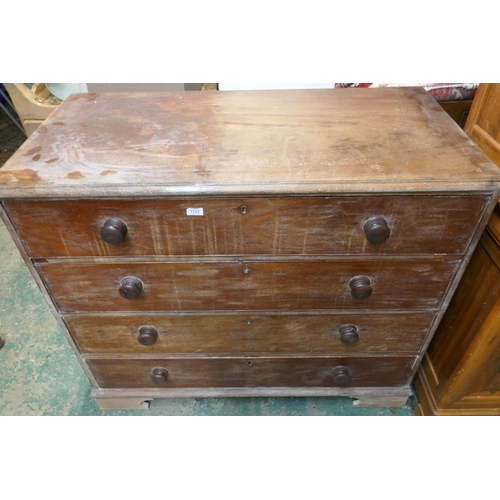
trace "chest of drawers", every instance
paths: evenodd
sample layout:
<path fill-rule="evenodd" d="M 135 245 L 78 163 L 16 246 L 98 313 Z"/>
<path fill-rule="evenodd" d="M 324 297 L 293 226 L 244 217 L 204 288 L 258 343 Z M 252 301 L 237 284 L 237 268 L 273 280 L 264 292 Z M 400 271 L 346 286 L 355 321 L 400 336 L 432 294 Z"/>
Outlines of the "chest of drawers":
<path fill-rule="evenodd" d="M 228 92 L 85 94 L 70 96 L 0 171 L 2 216 L 90 380 L 93 396 L 103 408 L 136 408 L 156 398 L 200 396 L 350 396 L 358 406 L 402 406 L 407 401 L 413 376 L 493 209 L 500 186 L 499 171 L 421 88 Z"/>

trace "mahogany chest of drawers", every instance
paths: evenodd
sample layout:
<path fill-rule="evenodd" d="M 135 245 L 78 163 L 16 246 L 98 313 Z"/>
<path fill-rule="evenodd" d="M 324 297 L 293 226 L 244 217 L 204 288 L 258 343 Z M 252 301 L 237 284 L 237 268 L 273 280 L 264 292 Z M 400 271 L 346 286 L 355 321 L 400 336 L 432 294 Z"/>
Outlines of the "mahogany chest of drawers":
<path fill-rule="evenodd" d="M 67 98 L 0 171 L 0 195 L 3 218 L 87 374 L 101 408 L 136 408 L 155 398 L 198 396 L 350 396 L 360 405 L 402 406 L 411 392 L 410 383 L 497 200 L 500 181 L 498 170 L 425 92 L 418 88 L 227 92 L 75 94 Z"/>

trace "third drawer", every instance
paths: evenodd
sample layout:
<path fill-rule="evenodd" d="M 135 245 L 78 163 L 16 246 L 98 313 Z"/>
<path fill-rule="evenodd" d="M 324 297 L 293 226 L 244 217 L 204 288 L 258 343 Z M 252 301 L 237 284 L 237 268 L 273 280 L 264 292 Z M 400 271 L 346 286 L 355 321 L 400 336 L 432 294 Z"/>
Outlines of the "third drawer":
<path fill-rule="evenodd" d="M 196 355 L 225 353 L 232 355 L 244 354 L 257 356 L 266 353 L 277 355 L 295 355 L 354 354 L 362 352 L 418 352 L 434 317 L 432 312 L 417 313 L 369 314 L 331 314 L 275 315 L 180 315 L 168 316 L 162 315 L 114 316 L 68 316 L 64 319 L 83 354 L 179 354 Z"/>

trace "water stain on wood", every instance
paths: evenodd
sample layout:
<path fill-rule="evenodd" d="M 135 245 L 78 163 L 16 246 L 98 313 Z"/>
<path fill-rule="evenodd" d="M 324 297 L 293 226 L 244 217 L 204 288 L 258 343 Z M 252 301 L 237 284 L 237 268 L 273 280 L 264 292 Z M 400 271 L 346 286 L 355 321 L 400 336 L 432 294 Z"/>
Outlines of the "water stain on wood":
<path fill-rule="evenodd" d="M 194 174 L 204 177 L 208 177 L 212 174 L 211 170 L 207 169 L 205 165 L 203 164 L 202 159 L 200 156 L 198 163 L 198 164 L 194 170 Z"/>
<path fill-rule="evenodd" d="M 71 179 L 80 179 L 85 177 L 80 171 L 76 171 L 68 174 L 67 177 Z"/>
<path fill-rule="evenodd" d="M 22 155 L 24 156 L 30 156 L 41 151 L 42 151 L 43 147 L 42 146 L 38 146 L 33 148 L 32 148 L 27 151 L 27 152 Z"/>
<path fill-rule="evenodd" d="M 106 170 L 100 173 L 101 176 L 113 175 L 117 173 L 116 171 L 112 170 Z"/>
<path fill-rule="evenodd" d="M 53 158 L 52 158 L 46 161 L 44 162 L 46 163 L 50 163 L 48 164 L 56 162 L 59 158 L 57 157 Z"/>
<path fill-rule="evenodd" d="M 23 170 L 18 170 L 11 172 L 0 172 L 0 182 L 6 181 L 7 182 L 11 182 L 15 180 L 21 181 L 30 180 L 41 180 L 37 172 L 33 170 L 29 169 L 21 169 Z"/>
<path fill-rule="evenodd" d="M 39 154 L 37 154 L 32 157 L 32 161 L 39 161 L 41 157 L 41 155 Z"/>

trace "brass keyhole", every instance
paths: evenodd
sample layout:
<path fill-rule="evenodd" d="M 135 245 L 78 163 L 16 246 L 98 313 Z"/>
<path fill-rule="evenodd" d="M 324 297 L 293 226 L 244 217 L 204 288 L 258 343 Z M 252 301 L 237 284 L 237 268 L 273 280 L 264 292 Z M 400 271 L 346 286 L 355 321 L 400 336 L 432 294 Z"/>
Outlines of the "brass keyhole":
<path fill-rule="evenodd" d="M 246 214 L 247 212 L 247 207 L 244 205 L 240 207 L 241 212 L 242 214 Z"/>
<path fill-rule="evenodd" d="M 243 271 L 246 275 L 247 274 L 251 271 L 250 270 L 248 265 L 245 265 L 243 269 Z"/>

